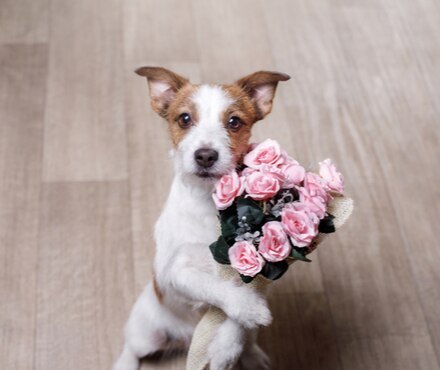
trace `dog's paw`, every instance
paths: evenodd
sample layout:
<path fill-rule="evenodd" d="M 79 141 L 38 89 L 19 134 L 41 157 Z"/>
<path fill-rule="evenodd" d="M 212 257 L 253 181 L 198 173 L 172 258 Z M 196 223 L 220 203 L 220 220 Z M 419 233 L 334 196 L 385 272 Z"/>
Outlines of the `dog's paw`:
<path fill-rule="evenodd" d="M 208 348 L 208 354 L 210 361 L 210 370 L 229 370 L 236 364 L 242 353 L 245 339 L 244 336 L 244 329 L 237 323 L 228 318 L 224 323 L 221 324 Z"/>
<path fill-rule="evenodd" d="M 266 326 L 270 324 L 272 320 L 272 315 L 267 305 L 267 301 L 257 293 L 244 287 L 237 294 L 233 296 L 231 301 L 227 303 L 224 310 L 227 315 L 238 322 L 244 327 L 248 329 L 252 329 L 261 326 Z"/>
<path fill-rule="evenodd" d="M 243 353 L 240 359 L 240 368 L 243 370 L 271 370 L 271 363 L 269 358 L 267 355 L 258 345 L 255 344 L 251 347 L 246 349 Z"/>

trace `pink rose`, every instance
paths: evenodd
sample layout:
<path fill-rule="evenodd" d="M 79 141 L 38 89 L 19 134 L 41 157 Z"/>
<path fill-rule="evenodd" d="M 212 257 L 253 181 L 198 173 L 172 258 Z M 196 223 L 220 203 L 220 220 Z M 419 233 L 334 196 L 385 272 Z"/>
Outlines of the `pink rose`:
<path fill-rule="evenodd" d="M 274 262 L 282 261 L 288 257 L 291 251 L 291 247 L 290 243 L 281 223 L 276 221 L 272 221 L 265 223 L 262 229 L 263 232 L 263 236 L 260 240 L 259 248 L 259 252 L 267 261 Z"/>
<path fill-rule="evenodd" d="M 319 218 L 308 208 L 308 205 L 301 202 L 294 202 L 286 205 L 281 213 L 282 220 L 281 222 L 285 231 L 290 237 L 293 244 L 298 247 L 305 247 L 309 246 L 318 233 Z"/>
<path fill-rule="evenodd" d="M 303 187 L 298 187 L 299 197 L 300 201 L 308 207 L 309 211 L 314 213 L 320 220 L 325 216 L 326 210 L 326 203 L 324 199 L 320 196 L 315 195 L 315 196 L 310 193 L 307 188 Z"/>
<path fill-rule="evenodd" d="M 216 207 L 220 210 L 226 209 L 228 207 L 233 203 L 234 199 L 242 194 L 244 190 L 244 185 L 242 180 L 235 171 L 229 174 L 225 175 L 216 183 L 213 195 L 212 196 Z"/>
<path fill-rule="evenodd" d="M 231 264 L 232 267 L 237 270 L 240 274 L 253 277 L 261 271 L 265 263 L 265 262 L 261 255 L 257 251 L 254 245 L 246 241 L 238 241 L 229 249 L 228 253 Z"/>
<path fill-rule="evenodd" d="M 303 181 L 304 177 L 305 170 L 301 166 L 292 164 L 282 164 L 278 166 L 268 165 L 262 165 L 258 170 L 247 167 L 242 171 L 242 176 L 248 176 L 252 173 L 258 171 L 262 173 L 270 173 L 275 176 L 278 180 L 282 189 L 288 189 L 292 188 Z"/>
<path fill-rule="evenodd" d="M 279 144 L 275 140 L 267 139 L 259 144 L 248 153 L 244 156 L 243 162 L 246 166 L 257 169 L 264 165 L 277 165 L 282 163 L 284 159 L 281 155 L 281 150 Z"/>
<path fill-rule="evenodd" d="M 264 200 L 272 198 L 280 189 L 280 183 L 276 175 L 269 172 L 268 173 L 256 171 L 247 176 L 245 180 L 245 189 L 250 197 L 256 200 Z"/>
<path fill-rule="evenodd" d="M 259 171 L 257 170 L 249 167 L 245 167 L 247 168 L 244 168 L 240 175 L 240 176 L 245 177 L 246 177 L 253 173 L 254 172 Z"/>
<path fill-rule="evenodd" d="M 343 193 L 344 187 L 344 179 L 341 173 L 337 171 L 336 167 L 331 159 L 326 159 L 318 164 L 320 165 L 319 173 L 326 182 L 326 184 L 329 190 L 339 193 Z"/>
<path fill-rule="evenodd" d="M 282 188 L 287 189 L 292 188 L 296 185 L 300 184 L 304 179 L 305 173 L 305 169 L 301 166 L 294 160 L 280 165 L 279 167 L 283 174 L 285 179 Z"/>
<path fill-rule="evenodd" d="M 263 173 L 270 173 L 274 175 L 278 180 L 280 184 L 280 185 L 284 183 L 285 179 L 285 176 L 281 169 L 275 166 L 269 165 L 264 165 L 260 167 L 259 171 Z"/>
<path fill-rule="evenodd" d="M 322 198 L 324 202 L 328 202 L 329 198 L 330 200 L 330 195 L 327 193 L 326 188 L 326 183 L 321 176 L 311 172 L 309 172 L 305 175 L 304 182 L 304 188 L 308 190 L 307 191 L 310 196 L 317 196 Z"/>

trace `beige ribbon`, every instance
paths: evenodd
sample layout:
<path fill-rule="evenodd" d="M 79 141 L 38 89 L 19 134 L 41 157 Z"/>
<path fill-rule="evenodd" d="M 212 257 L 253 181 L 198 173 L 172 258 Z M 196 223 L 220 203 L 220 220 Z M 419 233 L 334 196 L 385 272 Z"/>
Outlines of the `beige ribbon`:
<path fill-rule="evenodd" d="M 187 358 L 186 370 L 209 370 L 208 347 L 212 340 L 217 329 L 226 318 L 225 313 L 219 308 L 212 306 L 208 310 L 197 325 L 193 335 Z M 333 198 L 328 205 L 328 212 L 335 217 L 333 221 L 336 229 L 338 229 L 347 221 L 353 210 L 353 203 L 352 199 L 336 194 L 332 194 Z M 237 272 L 230 265 L 218 265 L 218 273 L 224 280 L 236 278 Z M 271 281 L 259 275 L 249 285 L 261 292 L 264 292 L 266 287 Z M 314 249 L 321 243 L 328 234 L 321 233 L 315 240 L 311 248 Z M 293 259 L 288 262 L 293 263 Z"/>

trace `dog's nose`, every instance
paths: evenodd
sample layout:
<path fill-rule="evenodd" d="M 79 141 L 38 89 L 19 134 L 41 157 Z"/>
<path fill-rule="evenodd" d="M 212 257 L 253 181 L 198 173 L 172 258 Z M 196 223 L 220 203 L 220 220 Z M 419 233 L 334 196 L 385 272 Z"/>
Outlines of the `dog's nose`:
<path fill-rule="evenodd" d="M 195 159 L 198 165 L 204 168 L 208 168 L 210 167 L 217 161 L 218 157 L 218 153 L 217 151 L 212 149 L 202 148 L 203 149 L 198 149 L 194 154 Z"/>

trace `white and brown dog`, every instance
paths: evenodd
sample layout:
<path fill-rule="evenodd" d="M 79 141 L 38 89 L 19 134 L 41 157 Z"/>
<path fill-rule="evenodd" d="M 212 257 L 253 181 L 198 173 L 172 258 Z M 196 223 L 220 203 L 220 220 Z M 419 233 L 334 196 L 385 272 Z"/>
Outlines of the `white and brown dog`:
<path fill-rule="evenodd" d="M 271 320 L 271 314 L 264 298 L 250 288 L 235 281 L 225 281 L 216 276 L 215 265 L 208 246 L 219 237 L 217 211 L 211 197 L 214 181 L 236 167 L 247 150 L 253 124 L 262 119 L 271 111 L 272 103 L 278 82 L 288 80 L 289 76 L 282 73 L 260 71 L 245 77 L 230 85 L 194 85 L 184 78 L 166 69 L 157 67 L 142 67 L 135 72 L 148 79 L 152 108 L 168 121 L 169 130 L 174 147 L 175 175 L 167 202 L 155 226 L 156 255 L 154 265 L 154 280 L 146 286 L 133 308 L 125 328 L 125 346 L 113 370 L 138 370 L 140 358 L 162 351 L 188 345 L 202 308 L 210 305 L 219 306 L 229 317 L 218 330 L 210 348 L 210 370 L 224 370 L 239 360 L 242 369 L 269 369 L 268 358 L 256 343 L 256 335 L 244 335 L 245 332 L 254 332 L 259 325 L 268 325 Z"/>

